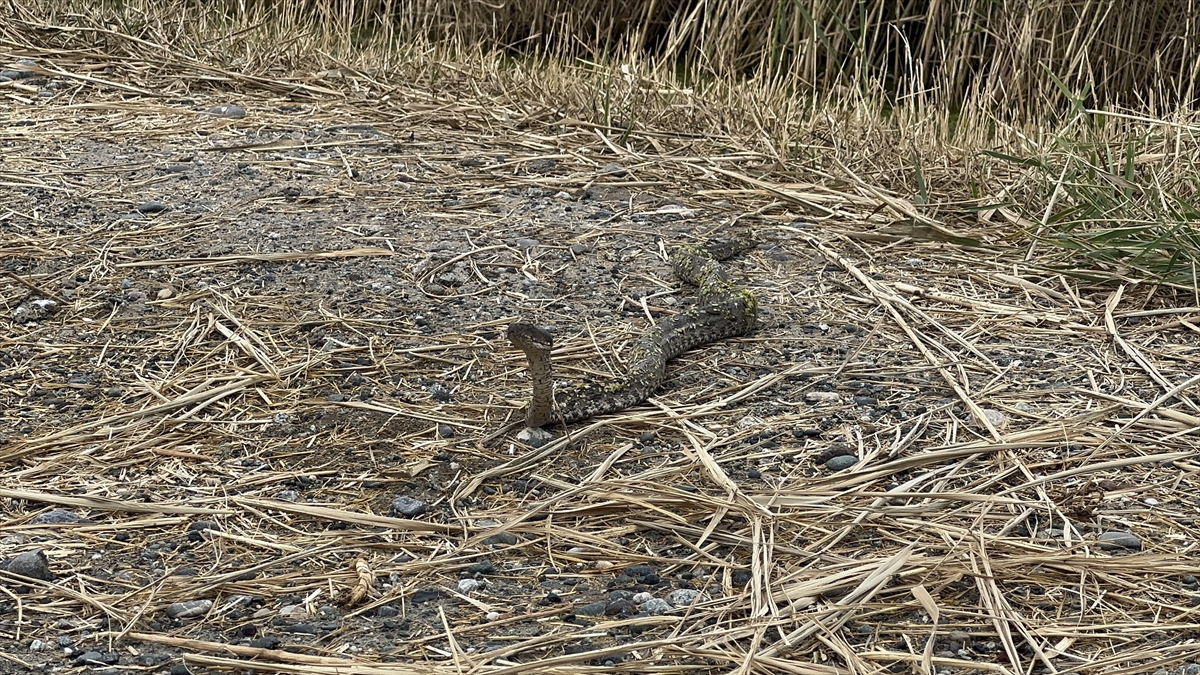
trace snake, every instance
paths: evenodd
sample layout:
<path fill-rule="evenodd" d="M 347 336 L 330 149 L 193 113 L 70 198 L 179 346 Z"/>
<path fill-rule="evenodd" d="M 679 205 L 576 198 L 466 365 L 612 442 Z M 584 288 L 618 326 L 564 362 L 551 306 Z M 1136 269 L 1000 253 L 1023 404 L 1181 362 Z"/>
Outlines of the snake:
<path fill-rule="evenodd" d="M 569 387 L 555 391 L 550 354 L 554 345 L 552 333 L 531 323 L 515 321 L 506 330 L 507 339 L 525 354 L 533 393 L 526 411 L 526 427 L 536 429 L 553 422 L 568 424 L 597 416 L 618 412 L 642 403 L 662 384 L 668 361 L 687 351 L 718 341 L 751 333 L 757 323 L 758 301 L 751 291 L 730 281 L 721 262 L 756 246 L 752 236 L 746 235 L 731 239 L 712 240 L 702 245 L 687 244 L 676 247 L 671 256 L 675 278 L 698 288 L 698 301 L 693 308 L 659 318 L 639 338 L 626 359 L 628 366 L 622 376 L 605 383 Z"/>

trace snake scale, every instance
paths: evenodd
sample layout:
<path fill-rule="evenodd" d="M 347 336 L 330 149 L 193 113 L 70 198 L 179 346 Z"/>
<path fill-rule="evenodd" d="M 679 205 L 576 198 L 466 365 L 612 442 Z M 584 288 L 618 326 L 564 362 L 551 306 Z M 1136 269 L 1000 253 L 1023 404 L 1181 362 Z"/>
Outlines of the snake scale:
<path fill-rule="evenodd" d="M 555 392 L 550 355 L 554 339 L 548 332 L 529 323 L 512 323 L 506 335 L 511 343 L 525 353 L 534 392 L 526 416 L 526 427 L 537 428 L 553 421 L 565 424 L 626 409 L 645 401 L 662 382 L 668 361 L 686 351 L 717 341 L 750 333 L 754 329 L 757 318 L 757 299 L 751 291 L 730 282 L 720 262 L 754 247 L 753 239 L 748 236 L 730 240 L 713 240 L 701 246 L 682 245 L 672 253 L 672 265 L 676 278 L 698 288 L 698 304 L 692 309 L 660 318 L 645 331 L 629 354 L 627 373 L 611 383 L 573 387 Z"/>

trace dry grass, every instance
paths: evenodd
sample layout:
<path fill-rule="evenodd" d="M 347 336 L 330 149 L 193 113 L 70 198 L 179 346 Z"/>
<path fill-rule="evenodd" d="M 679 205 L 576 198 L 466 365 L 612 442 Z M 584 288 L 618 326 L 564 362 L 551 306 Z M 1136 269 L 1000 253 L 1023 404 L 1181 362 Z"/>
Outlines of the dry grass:
<path fill-rule="evenodd" d="M 817 110 L 785 98 L 779 87 L 714 81 L 700 93 L 651 70 L 503 59 L 499 54 L 350 49 L 351 27 L 310 33 L 293 14 L 220 40 L 261 17 L 190 23 L 169 20 L 177 9 L 153 3 L 138 24 L 18 7 L 0 35 L 4 57 L 34 57 L 77 85 L 75 109 L 29 106 L 25 126 L 5 132 L 8 143 L 49 143 L 85 111 L 87 131 L 167 137 L 196 128 L 157 100 L 214 90 L 306 100 L 316 121 L 363 120 L 416 143 L 407 155 L 346 148 L 345 164 L 387 171 L 397 160 L 418 162 L 426 140 L 472 148 L 482 137 L 520 163 L 551 156 L 577 169 L 560 178 L 524 179 L 494 168 L 444 178 L 480 197 L 516 186 L 579 191 L 596 167 L 615 160 L 635 170 L 640 187 L 679 187 L 689 201 L 729 200 L 793 255 L 818 255 L 829 267 L 780 264 L 760 255 L 747 263 L 752 286 L 781 323 L 727 348 L 689 357 L 711 372 L 777 361 L 771 372 L 717 392 L 700 385 L 667 392 L 645 409 L 584 425 L 568 440 L 511 456 L 482 442 L 518 412 L 495 392 L 520 387 L 521 361 L 493 335 L 498 321 L 431 338 L 403 330 L 314 352 L 296 325 L 319 320 L 360 338 L 381 329 L 371 319 L 289 308 L 278 297 L 197 292 L 160 301 L 168 320 L 140 342 L 65 342 L 16 325 L 0 342 L 3 352 L 93 360 L 117 348 L 194 366 L 146 376 L 144 402 L 103 402 L 73 427 L 47 429 L 34 409 L 0 451 L 9 516 L 0 533 L 42 535 L 25 514 L 31 502 L 87 509 L 99 523 L 56 532 L 60 561 L 126 537 L 131 551 L 198 518 L 223 524 L 210 544 L 233 571 L 130 581 L 118 594 L 79 567 L 67 579 L 37 584 L 38 617 L 80 618 L 112 640 L 130 638 L 182 648 L 191 664 L 227 670 L 308 673 L 578 673 L 602 670 L 579 663 L 624 654 L 614 672 L 867 673 L 952 667 L 985 672 L 1134 673 L 1200 660 L 1194 592 L 1179 579 L 1195 572 L 1198 414 L 1193 397 L 1200 305 L 1188 291 L 1096 285 L 1046 270 L 1057 261 L 1020 234 L 1049 226 L 1054 204 L 1089 204 L 1065 177 L 1087 176 L 1080 143 L 1125 147 L 1131 130 L 1145 129 L 1131 166 L 1178 184 L 1195 157 L 1188 125 L 1136 120 L 1076 134 L 1084 114 L 1052 128 L 998 125 L 983 137 L 984 118 L 967 119 L 951 144 L 942 117 L 923 119 L 917 107 L 884 122 L 864 98 Z M 232 598 L 302 596 L 312 605 L 361 597 L 347 614 L 406 599 L 420 586 L 450 586 L 457 572 L 484 555 L 503 560 L 541 558 L 602 583 L 612 572 L 599 563 L 650 563 L 669 573 L 703 568 L 724 591 L 678 614 L 648 619 L 603 619 L 588 627 L 553 620 L 568 611 L 458 599 L 473 612 L 396 648 L 417 663 L 389 664 L 341 649 L 359 636 L 336 634 L 304 653 L 241 648 L 189 638 L 190 632 L 224 624 Z M 97 283 L 114 283 L 133 265 L 175 270 L 262 261 L 262 255 L 150 259 L 185 223 L 104 233 L 120 246 L 94 247 L 96 233 L 57 229 L 11 200 L 0 260 L 34 264 L 70 253 Z M 400 372 L 458 377 L 465 405 L 435 406 L 426 399 L 333 405 L 321 400 L 320 377 L 369 354 L 368 378 Z M 378 516 L 378 483 L 418 476 L 450 448 L 462 456 L 461 473 L 446 489 L 447 522 Z M 744 442 L 762 428 L 740 424 L 752 408 L 774 429 L 809 429 L 829 420 L 861 459 L 853 470 L 828 475 L 813 464 L 821 444 L 785 437 L 778 448 Z M 100 200 L 121 200 L 121 187 L 55 173 L 19 150 L 5 157 L 3 181 Z M 303 439 L 265 439 L 248 430 L 278 415 L 314 410 L 334 416 L 373 411 L 398 420 L 397 426 L 330 424 Z M 859 420 L 852 382 L 867 382 L 926 407 L 909 419 Z M 173 632 L 145 628 L 167 603 L 200 597 L 219 600 L 213 615 Z M 290 503 L 269 498 L 297 475 L 331 478 L 337 486 L 325 504 Z M 359 187 L 340 172 L 330 185 L 389 210 L 431 208 L 427 202 Z M 973 662 L 934 653 L 926 640 L 960 629 L 985 646 Z M 338 457 L 315 455 L 311 447 L 375 452 L 381 443 L 403 451 L 374 457 L 360 475 L 342 476 Z M 540 631 L 485 655 L 462 645 L 525 620 Z M 0 277 L 0 298 L 10 307 L 35 289 L 46 296 L 55 278 Z M 29 636 L 27 596 L 10 594 L 4 638 L 23 645 Z M 1120 556 L 1097 548 L 1096 533 L 1115 529 L 1135 531 L 1146 549 Z M 243 474 L 227 461 L 237 456 L 306 459 L 300 468 Z M 870 327 L 852 339 L 795 333 L 808 321 Z M 679 445 L 651 458 L 635 455 L 632 440 L 645 429 Z M 562 347 L 600 369 L 596 344 L 583 334 Z M 86 298 L 58 327 L 94 331 Z M 561 648 L 599 635 L 623 638 L 589 652 L 564 654 Z M 1041 165 L 980 156 L 986 140 L 1009 156 L 1036 155 Z M 538 494 L 482 491 L 517 479 L 536 482 Z M 490 551 L 481 541 L 500 530 L 519 536 L 517 545 Z M 439 420 L 458 429 L 454 445 L 431 434 Z M 234 203 L 213 219 L 233 221 L 254 205 Z M 812 391 L 841 394 L 838 402 L 806 403 Z M 343 256 L 383 256 L 387 249 L 360 247 Z M 746 480 L 745 466 L 763 467 L 767 481 Z M 498 624 L 477 622 L 489 609 L 502 612 Z M 29 93 L 9 86 L 0 92 L 15 102 Z M 47 372 L 38 386 L 64 388 Z M 470 256 L 509 254 L 479 246 Z M 32 546 L 14 539 L 5 554 Z"/>

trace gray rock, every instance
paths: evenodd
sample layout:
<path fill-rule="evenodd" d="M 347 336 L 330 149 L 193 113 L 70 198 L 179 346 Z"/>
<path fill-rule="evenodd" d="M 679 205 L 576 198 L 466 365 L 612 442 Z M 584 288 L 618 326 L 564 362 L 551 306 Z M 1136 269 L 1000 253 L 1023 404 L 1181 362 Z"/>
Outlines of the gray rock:
<path fill-rule="evenodd" d="M 110 652 L 88 651 L 76 657 L 73 663 L 77 666 L 92 665 L 112 665 L 119 662 L 119 654 L 115 652 Z"/>
<path fill-rule="evenodd" d="M 479 588 L 480 582 L 474 579 L 466 578 L 468 579 L 460 579 L 457 583 L 457 588 L 460 593 L 469 593 Z"/>
<path fill-rule="evenodd" d="M 168 606 L 165 611 L 166 615 L 170 618 L 175 619 L 192 618 L 205 615 L 210 611 L 213 605 L 213 601 L 206 599 L 197 600 L 174 603 Z"/>
<path fill-rule="evenodd" d="M 240 106 L 232 105 L 220 105 L 209 108 L 204 112 L 219 117 L 238 119 L 244 118 L 246 114 L 246 110 Z"/>
<path fill-rule="evenodd" d="M 483 543 L 486 545 L 513 545 L 518 542 L 518 538 L 514 534 L 507 532 L 502 532 L 490 536 L 484 539 Z"/>
<path fill-rule="evenodd" d="M 91 521 L 65 509 L 54 509 L 39 514 L 30 520 L 30 524 L 59 524 L 82 523 L 90 523 Z"/>
<path fill-rule="evenodd" d="M 454 428 L 448 425 L 441 424 L 443 425 L 438 425 L 437 431 L 439 437 L 444 438 L 452 438 L 455 436 L 455 432 Z"/>
<path fill-rule="evenodd" d="M 666 601 L 658 598 L 652 598 L 639 605 L 639 611 L 647 615 L 660 615 L 670 611 L 672 609 L 672 605 Z"/>
<path fill-rule="evenodd" d="M 842 455 L 840 456 L 834 457 L 825 462 L 825 467 L 832 471 L 838 471 L 846 469 L 855 465 L 858 461 L 857 457 L 849 455 Z"/>
<path fill-rule="evenodd" d="M 1141 550 L 1142 546 L 1141 540 L 1135 535 L 1129 532 L 1119 531 L 1110 531 L 1102 533 L 1099 537 L 1099 547 L 1106 550 Z"/>
<path fill-rule="evenodd" d="M 588 252 L 592 249 L 588 245 L 580 243 L 576 243 L 571 246 L 570 249 L 571 252 L 576 255 L 580 255 Z"/>
<path fill-rule="evenodd" d="M 47 556 L 40 550 L 29 551 L 18 555 L 8 562 L 5 568 L 9 573 L 35 579 L 46 581 L 54 579 L 54 575 L 50 568 Z"/>
<path fill-rule="evenodd" d="M 584 605 L 575 609 L 575 613 L 578 615 L 587 616 L 598 616 L 603 615 L 607 604 L 606 602 L 600 601 Z"/>
<path fill-rule="evenodd" d="M 444 386 L 438 383 L 433 383 L 428 386 L 427 389 L 431 395 L 436 401 L 443 402 L 449 402 L 451 399 L 451 392 Z"/>
<path fill-rule="evenodd" d="M 623 177 L 628 176 L 628 171 L 620 165 L 615 163 L 608 163 L 597 173 L 602 176 Z"/>
<path fill-rule="evenodd" d="M 394 499 L 391 504 L 393 512 L 406 517 L 414 517 L 424 514 L 427 510 L 427 506 L 423 501 L 406 496 L 401 496 Z"/>
<path fill-rule="evenodd" d="M 692 589 L 677 589 L 668 594 L 664 600 L 674 607 L 685 607 L 690 605 L 702 596 L 699 590 Z"/>
<path fill-rule="evenodd" d="M 156 201 L 150 201 L 137 205 L 136 210 L 141 213 L 159 213 L 168 210 L 169 207 L 164 203 Z"/>

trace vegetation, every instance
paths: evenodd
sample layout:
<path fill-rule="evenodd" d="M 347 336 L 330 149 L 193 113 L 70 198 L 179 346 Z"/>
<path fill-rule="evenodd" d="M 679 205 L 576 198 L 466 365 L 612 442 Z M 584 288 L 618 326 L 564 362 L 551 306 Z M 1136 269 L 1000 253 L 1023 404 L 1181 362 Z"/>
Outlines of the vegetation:
<path fill-rule="evenodd" d="M 341 68 L 367 76 L 383 88 L 402 81 L 494 112 L 496 119 L 545 130 L 566 117 L 624 129 L 623 143 L 637 130 L 695 132 L 712 142 L 712 151 L 750 149 L 772 158 L 753 178 L 778 183 L 859 179 L 912 201 L 924 216 L 959 229 L 969 220 L 976 239 L 1022 246 L 1031 238 L 1058 251 L 1045 264 L 1113 279 L 1158 280 L 1190 287 L 1198 253 L 1191 226 L 1196 211 L 1195 70 L 1198 25 L 1186 2 L 1152 0 L 1034 3 L 957 0 L 946 3 L 834 0 L 806 3 L 760 0 L 623 2 L 530 0 L 504 3 L 466 3 L 329 0 L 192 4 L 143 0 L 95 4 L 68 0 L 32 3 L 7 0 L 18 22 L 59 26 L 40 35 L 54 44 L 183 63 L 213 63 L 242 76 L 242 84 L 271 89 L 274 78 Z"/>

